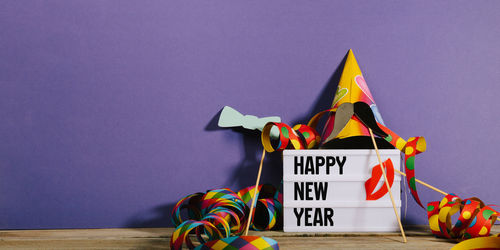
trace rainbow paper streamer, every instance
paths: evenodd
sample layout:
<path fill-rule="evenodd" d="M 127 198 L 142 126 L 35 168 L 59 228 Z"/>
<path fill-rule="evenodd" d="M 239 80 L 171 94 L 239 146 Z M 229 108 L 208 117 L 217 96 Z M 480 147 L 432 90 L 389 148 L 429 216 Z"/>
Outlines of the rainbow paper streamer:
<path fill-rule="evenodd" d="M 234 236 L 225 238 L 208 242 L 195 248 L 195 250 L 206 250 L 219 249 L 223 250 L 230 249 L 261 250 L 275 250 L 279 249 L 278 242 L 272 239 L 267 237 L 257 236 Z"/>
<path fill-rule="evenodd" d="M 239 246 L 244 245 L 250 249 L 278 249 L 278 244 L 274 240 L 263 237 L 256 237 L 240 236 L 244 230 L 248 218 L 249 206 L 253 197 L 255 186 L 240 190 L 237 194 L 228 188 L 212 190 L 205 193 L 197 193 L 189 195 L 181 199 L 174 207 L 172 213 L 172 221 L 176 228 L 173 233 L 170 243 L 171 249 L 181 249 L 184 244 L 191 249 L 195 247 L 189 235 L 193 231 L 200 245 L 197 249 L 222 249 L 229 246 L 227 249 L 239 249 Z M 258 188 L 258 194 L 257 205 L 254 211 L 254 218 L 258 217 L 258 220 L 253 220 L 250 226 L 255 230 L 270 230 L 279 226 L 282 222 L 282 196 L 276 187 L 269 185 L 260 185 Z M 183 220 L 181 214 L 182 209 L 187 210 L 187 218 Z"/>

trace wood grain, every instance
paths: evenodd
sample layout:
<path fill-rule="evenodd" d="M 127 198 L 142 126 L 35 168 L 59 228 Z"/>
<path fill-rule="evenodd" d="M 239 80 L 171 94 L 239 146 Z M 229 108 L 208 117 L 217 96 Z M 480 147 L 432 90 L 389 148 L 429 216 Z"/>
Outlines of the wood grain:
<path fill-rule="evenodd" d="M 169 249 L 169 243 L 173 228 L 134 228 L 129 229 L 73 229 L 51 230 L 6 230 L 0 231 L 0 249 L 86 249 Z M 369 249 L 449 249 L 456 243 L 443 239 L 438 239 L 434 237 L 426 226 L 405 227 L 408 243 L 401 243 L 399 232 L 389 233 L 286 233 L 278 231 L 270 231 L 260 232 L 250 231 L 248 235 L 257 235 L 270 237 L 278 241 L 281 249 L 358 249 L 362 248 Z M 491 233 L 500 233 L 500 225 L 495 225 Z"/>

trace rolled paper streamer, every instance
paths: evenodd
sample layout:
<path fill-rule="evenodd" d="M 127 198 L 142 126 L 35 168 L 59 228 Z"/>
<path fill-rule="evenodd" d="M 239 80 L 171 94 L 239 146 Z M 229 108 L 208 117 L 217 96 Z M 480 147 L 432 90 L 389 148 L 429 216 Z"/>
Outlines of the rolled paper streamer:
<path fill-rule="evenodd" d="M 208 238 L 209 241 L 220 238 L 222 238 L 221 232 L 211 223 L 207 221 L 201 221 L 187 220 L 179 225 L 173 233 L 170 243 L 171 249 L 181 249 L 184 242 L 191 250 L 194 246 L 188 235 L 193 229 L 197 229 L 199 227 L 203 227 L 205 234 Z M 204 239 L 202 237 L 198 237 L 202 244 L 205 243 Z M 197 236 L 198 236 L 200 230 L 196 230 Z"/>
<path fill-rule="evenodd" d="M 365 182 L 366 200 L 377 200 L 384 196 L 384 195 L 388 193 L 387 185 L 383 185 L 377 192 L 373 193 L 377 185 L 381 179 L 383 174 L 379 164 L 372 168 L 372 174 L 370 179 Z M 390 188 L 392 186 L 394 179 L 394 169 L 393 164 L 390 158 L 383 163 L 386 174 Z"/>
<path fill-rule="evenodd" d="M 297 132 L 302 138 L 307 149 L 311 149 L 316 147 L 319 146 L 319 141 L 320 143 L 321 138 L 319 134 L 316 130 L 306 125 L 302 124 L 298 124 L 293 127 L 293 130 Z"/>
<path fill-rule="evenodd" d="M 188 208 L 189 213 L 189 217 L 197 220 L 201 219 L 201 208 L 198 204 L 198 203 L 201 199 L 203 197 L 204 193 L 197 193 L 186 196 L 179 201 L 176 204 L 173 209 L 172 216 L 172 222 L 176 227 L 182 223 L 183 222 L 181 218 L 180 211 L 183 208 Z M 183 204 L 187 201 L 188 204 Z"/>
<path fill-rule="evenodd" d="M 407 141 L 402 138 L 394 132 L 379 122 L 378 125 L 388 136 L 384 138 L 387 141 L 391 144 L 396 148 L 405 153 L 405 149 L 407 142 Z M 424 137 L 415 137 L 418 138 L 416 146 L 416 153 L 414 154 L 419 154 L 425 152 L 426 150 L 426 142 Z"/>
<path fill-rule="evenodd" d="M 425 145 L 425 139 L 420 137 L 411 137 L 406 144 L 404 151 L 405 155 L 405 170 L 407 182 L 410 189 L 412 195 L 417 203 L 422 207 L 423 207 L 419 197 L 416 188 L 415 167 L 415 156 L 417 152 L 417 144 L 419 141 Z"/>
<path fill-rule="evenodd" d="M 188 235 L 195 228 L 195 234 L 199 242 L 203 244 L 205 241 L 202 236 L 203 233 L 210 240 L 218 239 L 224 237 L 228 237 L 232 234 L 237 234 L 242 232 L 242 227 L 246 209 L 246 205 L 237 194 L 228 189 L 209 190 L 206 194 L 200 193 L 190 195 L 180 200 L 174 207 L 172 214 L 172 220 L 176 228 L 172 236 L 170 245 L 172 249 L 181 249 L 184 241 L 189 248 L 194 247 Z M 188 214 L 189 220 L 183 221 L 180 215 L 180 209 L 188 209 Z"/>
<path fill-rule="evenodd" d="M 471 220 L 472 219 L 468 217 L 470 217 L 476 213 L 476 209 L 478 209 L 485 206 L 483 202 L 479 199 L 474 197 L 472 198 L 466 199 L 462 201 L 463 205 L 461 212 L 457 221 L 451 231 L 451 235 L 454 237 L 458 237 L 469 226 L 469 220 Z M 467 238 L 470 234 L 467 235 L 465 234 L 463 235 Z M 444 224 L 442 227 L 440 224 L 440 228 L 444 228 Z"/>
<path fill-rule="evenodd" d="M 452 194 L 446 196 L 449 197 L 442 201 L 439 205 L 438 223 L 440 230 L 440 231 L 444 237 L 449 238 L 453 238 L 450 234 L 452 230 L 449 230 L 451 226 L 451 216 L 460 210 L 461 201 L 459 197 Z"/>
<path fill-rule="evenodd" d="M 278 242 L 273 239 L 267 237 L 257 236 L 235 236 L 216 240 L 210 241 L 206 243 L 195 248 L 195 250 L 213 250 L 234 249 L 257 250 L 278 250 L 279 248 Z"/>
<path fill-rule="evenodd" d="M 476 237 L 474 236 L 480 237 L 489 235 L 492 226 L 500 214 L 495 210 L 494 210 L 489 206 L 483 206 L 478 212 L 476 216 L 476 221 L 471 222 L 468 229 L 466 231 L 464 235 L 466 239 L 469 235 L 472 237 Z"/>
<path fill-rule="evenodd" d="M 257 231 L 261 231 L 270 230 L 276 225 L 282 215 L 278 213 L 281 212 L 280 205 L 277 205 L 277 201 L 273 199 L 268 198 L 266 199 L 259 199 L 254 213 L 258 213 L 252 217 L 255 219 L 252 222 L 252 228 Z"/>
<path fill-rule="evenodd" d="M 222 189 L 210 190 L 202 197 L 201 206 L 202 212 L 205 213 L 209 212 L 213 208 L 221 205 L 225 205 L 233 207 L 239 211 L 237 212 L 245 212 L 242 208 L 245 204 L 241 200 L 238 194 L 227 188 Z M 228 203 L 230 204 L 225 204 Z"/>
<path fill-rule="evenodd" d="M 415 165 L 415 156 L 426 151 L 426 142 L 424 137 L 410 137 L 407 142 L 391 130 L 378 122 L 378 126 L 388 135 L 384 139 L 405 154 L 405 158 L 404 165 L 405 167 L 406 179 L 412 195 L 416 202 L 423 208 L 423 206 L 421 202 L 416 188 Z"/>
<path fill-rule="evenodd" d="M 174 207 L 172 213 L 172 221 L 176 227 L 172 236 L 170 244 L 172 249 L 181 249 L 184 242 L 188 248 L 195 248 L 188 234 L 193 231 L 200 244 L 205 244 L 206 240 L 211 241 L 215 241 L 227 238 L 234 235 L 240 235 L 244 230 L 248 217 L 249 207 L 255 187 L 252 186 L 241 190 L 237 194 L 228 188 L 210 190 L 205 193 L 196 193 L 182 198 Z M 270 230 L 280 225 L 282 212 L 282 196 L 276 187 L 269 185 L 260 185 L 257 188 L 258 194 L 257 205 L 254 211 L 255 216 L 252 218 L 259 218 L 251 223 L 252 228 L 256 230 Z M 187 209 L 187 220 L 182 220 L 181 211 Z M 221 246 L 219 244 L 210 246 L 211 247 Z M 253 249 L 265 249 L 263 248 L 250 248 Z"/>
<path fill-rule="evenodd" d="M 472 238 L 488 236 L 492 226 L 497 218 L 500 214 L 489 206 L 485 206 L 483 202 L 479 199 L 474 197 L 468 199 L 462 200 L 457 196 L 453 194 L 449 194 L 440 201 L 436 201 L 428 203 L 427 210 L 429 225 L 432 233 L 438 237 L 453 239 L 455 239 L 459 241 Z M 452 228 L 451 218 L 456 212 L 461 212 L 456 222 Z"/>
<path fill-rule="evenodd" d="M 467 250 L 474 249 L 478 250 L 483 249 L 499 249 L 500 247 L 500 234 L 496 234 L 495 236 L 487 237 L 483 237 L 470 239 L 460 242 L 450 249 L 452 250 Z"/>
<path fill-rule="evenodd" d="M 282 205 L 283 201 L 281 193 L 275 186 L 267 184 L 259 185 L 257 192 L 258 196 L 256 208 L 253 212 L 252 217 L 253 219 L 251 225 L 251 229 L 259 231 L 270 230 L 276 226 L 281 222 L 281 217 Z M 242 199 L 248 207 L 250 207 L 254 192 L 255 186 L 250 186 L 239 191 L 238 194 Z"/>
<path fill-rule="evenodd" d="M 281 151 L 287 148 L 291 144 L 294 149 L 299 149 L 312 148 L 319 144 L 320 138 L 319 134 L 312 128 L 306 125 L 301 124 L 294 126 L 294 129 L 284 123 L 280 123 L 270 122 L 265 125 L 262 132 L 261 137 L 262 142 L 264 149 L 268 152 Z M 279 141 L 277 147 L 273 147 L 270 135 L 271 129 L 276 126 L 280 132 Z"/>

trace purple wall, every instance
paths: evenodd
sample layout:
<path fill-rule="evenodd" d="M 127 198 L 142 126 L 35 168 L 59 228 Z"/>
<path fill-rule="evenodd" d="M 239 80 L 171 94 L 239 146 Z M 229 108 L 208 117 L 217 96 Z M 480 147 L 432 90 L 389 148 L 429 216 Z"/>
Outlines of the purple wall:
<path fill-rule="evenodd" d="M 221 187 L 239 188 L 254 182 L 262 148 L 256 134 L 215 127 L 217 115 L 224 105 L 229 105 L 244 113 L 261 116 L 278 115 L 287 123 L 304 122 L 316 111 L 328 108 L 339 76 L 339 67 L 349 48 L 353 49 L 365 77 L 387 125 L 403 137 L 426 136 L 429 150 L 417 158 L 416 176 L 449 192 L 456 193 L 463 197 L 478 196 L 488 203 L 500 204 L 498 194 L 499 170 L 498 156 L 500 142 L 498 100 L 500 72 L 500 2 L 412 1 L 297 1 L 292 4 L 288 1 L 196 1 L 5 1 L 0 5 L 0 229 L 52 228 L 142 227 L 171 225 L 169 214 L 173 204 L 186 194 Z M 279 183 L 281 171 L 279 154 L 267 158 L 263 175 L 265 181 Z M 405 223 L 426 224 L 426 213 L 410 199 Z M 442 198 L 436 193 L 418 185 L 424 203 Z"/>

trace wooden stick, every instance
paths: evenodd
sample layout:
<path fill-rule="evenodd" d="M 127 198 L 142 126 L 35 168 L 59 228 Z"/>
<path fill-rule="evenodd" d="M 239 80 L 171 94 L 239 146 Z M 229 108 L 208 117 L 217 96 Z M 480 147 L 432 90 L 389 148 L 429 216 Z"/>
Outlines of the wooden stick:
<path fill-rule="evenodd" d="M 265 148 L 262 153 L 262 155 L 258 172 L 258 174 L 255 186 L 250 210 L 248 220 L 248 222 L 246 226 L 245 233 L 244 235 L 247 236 L 252 219 L 252 215 L 256 198 L 257 196 L 257 190 L 259 185 L 262 169 L 263 163 L 265 156 L 266 150 L 265 152 Z"/>
<path fill-rule="evenodd" d="M 431 189 L 444 195 L 448 195 L 449 194 L 439 189 L 424 182 L 420 180 L 415 178 L 415 181 Z M 405 176 L 406 178 L 406 174 L 396 169 L 394 169 L 395 171 L 401 175 Z"/>
<path fill-rule="evenodd" d="M 404 243 L 408 242 L 407 241 L 404 230 L 403 229 L 402 224 L 397 211 L 396 206 L 391 190 L 383 165 L 379 152 L 373 133 L 371 129 L 369 127 L 369 130 L 374 147 L 377 155 L 380 166 L 381 169 L 385 180 L 385 184 L 388 190 L 395 214 L 398 221 L 400 230 L 402 234 L 403 240 Z"/>

